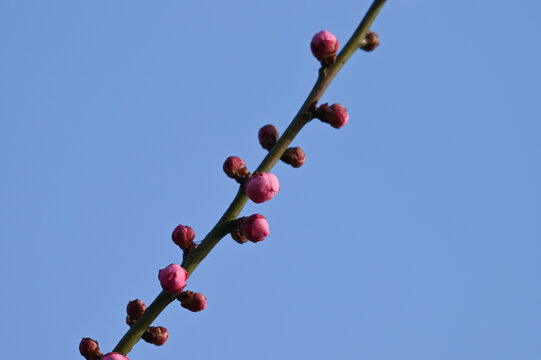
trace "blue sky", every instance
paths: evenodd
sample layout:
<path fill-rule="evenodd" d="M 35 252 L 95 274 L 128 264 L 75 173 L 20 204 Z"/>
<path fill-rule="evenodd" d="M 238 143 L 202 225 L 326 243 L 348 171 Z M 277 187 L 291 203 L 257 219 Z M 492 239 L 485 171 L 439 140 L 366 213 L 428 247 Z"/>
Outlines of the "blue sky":
<path fill-rule="evenodd" d="M 540 2 L 408 1 L 389 1 L 373 26 L 382 43 L 373 53 L 357 52 L 339 74 L 321 101 L 342 104 L 349 110 L 350 122 L 340 131 L 314 120 L 293 142 L 305 150 L 308 161 L 298 170 L 279 163 L 273 171 L 280 179 L 281 191 L 271 202 L 247 205 L 242 214 L 262 213 L 269 221 L 272 233 L 263 243 L 239 245 L 226 236 L 190 278 L 189 287 L 208 296 L 208 309 L 196 314 L 171 304 L 154 323 L 169 328 L 170 340 L 160 348 L 140 342 L 129 355 L 130 359 L 277 359 L 539 359 L 541 355 L 541 225 L 541 144 Z M 318 64 L 308 49 L 312 35 L 326 28 L 345 44 L 371 2 L 288 1 L 256 2 L 36 1 L 0 1 L 0 96 L 1 212 L 2 330 L 3 356 L 50 359 L 78 358 L 78 344 L 83 335 L 97 339 L 104 351 L 110 351 L 125 332 L 124 313 L 127 301 L 140 297 L 148 305 L 160 290 L 157 270 L 181 258 L 169 236 L 178 223 L 192 226 L 199 241 L 213 226 L 236 193 L 237 185 L 222 173 L 222 163 L 228 155 L 240 155 L 253 170 L 266 153 L 258 145 L 257 130 L 271 122 L 283 132 L 316 80 Z"/>

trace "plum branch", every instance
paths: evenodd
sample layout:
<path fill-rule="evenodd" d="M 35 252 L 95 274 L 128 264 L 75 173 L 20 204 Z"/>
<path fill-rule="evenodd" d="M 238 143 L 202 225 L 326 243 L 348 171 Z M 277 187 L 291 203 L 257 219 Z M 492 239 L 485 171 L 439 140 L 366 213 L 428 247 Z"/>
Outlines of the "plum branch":
<path fill-rule="evenodd" d="M 361 22 L 341 51 L 336 56 L 336 50 L 330 56 L 324 55 L 318 56 L 317 49 L 312 48 L 312 52 L 322 63 L 317 80 L 309 94 L 290 124 L 282 135 L 270 149 L 268 153 L 257 168 L 256 173 L 268 173 L 282 157 L 288 147 L 304 126 L 314 118 L 329 122 L 328 118 L 337 109 L 332 109 L 334 105 L 329 107 L 325 104 L 318 108 L 317 104 L 334 78 L 351 56 L 360 48 L 370 52 L 378 43 L 377 35 L 369 30 L 379 12 L 387 0 L 374 0 Z M 237 218 L 249 199 L 244 189 L 242 180 L 241 184 L 235 197 L 223 215 L 198 246 L 185 253 L 184 259 L 181 266 L 189 277 L 199 265 L 222 238 L 235 230 Z M 162 290 L 150 305 L 131 325 L 129 329 L 114 348 L 113 352 L 126 356 L 143 335 L 150 337 L 147 331 L 152 323 L 165 308 L 176 299 L 178 294 L 175 295 Z M 328 41 L 329 35 L 336 40 L 333 35 L 325 31 L 320 33 L 324 41 Z M 347 121 L 346 117 L 342 124 L 337 126 L 330 122 L 332 126 L 338 127 Z M 336 48 L 338 48 L 338 41 L 336 41 Z M 345 111 L 339 104 L 334 104 L 339 106 Z"/>

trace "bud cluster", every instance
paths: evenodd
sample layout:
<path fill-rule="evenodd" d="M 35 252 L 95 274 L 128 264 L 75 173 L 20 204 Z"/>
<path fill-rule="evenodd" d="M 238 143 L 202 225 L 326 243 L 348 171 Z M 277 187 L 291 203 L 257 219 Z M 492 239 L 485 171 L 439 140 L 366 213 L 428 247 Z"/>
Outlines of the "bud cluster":
<path fill-rule="evenodd" d="M 227 176 L 236 180 L 241 185 L 249 199 L 258 204 L 272 199 L 278 192 L 280 188 L 279 180 L 274 174 L 265 172 L 249 172 L 243 159 L 236 156 L 228 156 L 223 165 L 223 170 Z M 191 291 L 184 291 L 188 277 L 187 271 L 178 264 L 172 264 L 159 270 L 158 278 L 163 290 L 180 301 L 181 306 L 193 312 L 203 311 L 207 305 L 207 299 L 203 294 Z M 231 233 L 232 238 L 241 244 L 250 241 L 256 243 L 265 239 L 270 233 L 268 221 L 262 214 L 254 214 L 247 217 L 241 217 L 234 221 Z M 321 64 L 322 68 L 319 73 L 325 73 L 336 61 L 339 42 L 337 38 L 329 32 L 324 30 L 314 35 L 310 44 L 312 53 Z M 337 129 L 342 127 L 349 121 L 349 115 L 345 107 L 336 103 L 330 106 L 326 103 L 318 107 L 315 100 L 306 110 L 313 118 L 317 118 Z M 96 341 L 90 338 L 83 338 L 80 343 L 79 348 L 81 355 L 88 360 L 129 360 L 126 356 L 113 352 L 103 355 Z M 184 254 L 184 262 L 198 246 L 194 243 L 195 233 L 191 227 L 180 224 L 172 232 L 172 241 L 182 249 Z M 279 133 L 275 125 L 269 124 L 262 127 L 258 133 L 259 142 L 264 149 L 271 151 L 279 139 Z M 142 334 L 142 339 L 147 342 L 159 346 L 165 344 L 169 336 L 168 330 L 161 326 L 151 326 Z M 144 314 L 147 306 L 138 298 L 129 302 L 126 308 L 126 323 L 130 326 L 134 325 Z M 295 168 L 302 166 L 306 160 L 306 155 L 300 147 L 290 147 L 281 155 L 281 160 Z M 373 51 L 379 44 L 379 39 L 376 33 L 369 30 L 361 44 L 360 48 L 366 51 Z"/>
<path fill-rule="evenodd" d="M 150 327 L 142 334 L 142 339 L 149 343 L 153 344 L 157 346 L 163 345 L 167 340 L 169 335 L 167 329 L 164 327 L 158 326 L 160 327 Z M 131 326 L 143 315 L 146 309 L 146 305 L 139 299 L 134 300 L 129 302 L 126 309 L 127 315 L 126 319 L 126 323 Z"/>
<path fill-rule="evenodd" d="M 273 124 L 269 124 L 264 126 L 259 130 L 258 135 L 259 141 L 261 146 L 265 149 L 270 151 L 275 144 L 279 138 L 279 134 L 277 129 Z M 281 160 L 287 164 L 291 165 L 292 167 L 297 168 L 303 165 L 306 159 L 304 151 L 299 147 L 292 147 L 287 149 L 282 156 Z"/>

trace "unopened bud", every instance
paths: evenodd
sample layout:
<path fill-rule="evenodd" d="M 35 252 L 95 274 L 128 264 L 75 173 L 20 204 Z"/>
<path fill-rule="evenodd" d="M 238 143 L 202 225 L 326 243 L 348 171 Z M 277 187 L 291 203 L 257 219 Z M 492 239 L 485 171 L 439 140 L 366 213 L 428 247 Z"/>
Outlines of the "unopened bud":
<path fill-rule="evenodd" d="M 263 215 L 258 214 L 254 214 L 250 216 L 245 218 L 244 218 L 241 224 L 241 230 L 244 236 L 249 240 L 255 243 L 263 240 L 270 234 L 269 225 L 266 219 Z"/>
<path fill-rule="evenodd" d="M 184 251 L 188 249 L 192 246 L 195 235 L 194 231 L 191 227 L 182 225 L 178 225 L 172 232 L 172 238 L 173 242 L 179 246 Z"/>
<path fill-rule="evenodd" d="M 365 36 L 363 43 L 360 48 L 366 51 L 373 51 L 379 44 L 379 38 L 377 34 L 376 33 L 372 31 L 368 31 Z"/>
<path fill-rule="evenodd" d="M 149 343 L 153 344 L 157 346 L 160 346 L 166 343 L 167 340 L 169 335 L 168 331 L 165 327 L 159 326 L 157 327 L 151 326 L 143 333 L 142 338 L 145 341 Z"/>
<path fill-rule="evenodd" d="M 90 338 L 83 338 L 81 341 L 79 346 L 80 354 L 88 360 L 96 360 L 100 359 L 103 355 L 101 352 L 99 347 L 97 341 L 94 340 Z"/>
<path fill-rule="evenodd" d="M 186 291 L 181 294 L 176 298 L 181 302 L 181 306 L 193 312 L 197 312 L 201 311 L 205 309 L 207 305 L 207 299 L 203 294 L 190 291 Z"/>
<path fill-rule="evenodd" d="M 346 124 L 349 120 L 349 116 L 346 108 L 341 105 L 337 103 L 330 106 L 327 104 L 323 104 L 317 109 L 314 116 L 324 122 L 329 123 L 332 127 L 336 128 L 340 128 Z"/>
<path fill-rule="evenodd" d="M 164 291 L 171 294 L 176 295 L 182 292 L 182 291 L 186 285 L 188 275 L 185 269 L 180 266 L 176 264 L 171 264 L 163 269 L 159 270 L 159 280 L 162 287 Z"/>
<path fill-rule="evenodd" d="M 135 300 L 129 302 L 126 309 L 127 312 L 126 323 L 131 326 L 132 325 L 142 316 L 146 309 L 146 305 L 139 299 L 135 299 Z"/>
<path fill-rule="evenodd" d="M 330 109 L 332 110 L 334 116 L 331 120 L 329 124 L 335 128 L 340 128 L 346 124 L 349 120 L 349 115 L 346 108 L 341 105 L 336 103 L 336 104 L 331 105 Z"/>
<path fill-rule="evenodd" d="M 225 161 L 223 165 L 223 169 L 227 176 L 234 179 L 238 180 L 243 177 L 250 175 L 246 167 L 244 160 L 239 157 L 235 156 L 229 156 Z"/>
<path fill-rule="evenodd" d="M 255 172 L 246 182 L 244 186 L 244 190 L 249 198 L 256 203 L 261 203 L 269 200 L 273 198 L 278 192 L 280 187 L 278 179 L 275 175 L 271 173 Z"/>
<path fill-rule="evenodd" d="M 304 151 L 299 147 L 293 147 L 286 149 L 286 150 L 283 155 L 282 154 L 281 160 L 295 168 L 297 168 L 301 166 L 305 163 L 306 157 Z"/>
<path fill-rule="evenodd" d="M 235 228 L 231 233 L 231 237 L 237 242 L 241 244 L 243 244 L 249 241 L 243 234 L 240 228 Z"/>
<path fill-rule="evenodd" d="M 324 30 L 316 34 L 313 38 L 310 45 L 313 54 L 321 63 L 325 67 L 332 65 L 336 60 L 336 54 L 339 48 L 339 43 L 337 39 L 334 35 L 329 32 Z"/>
<path fill-rule="evenodd" d="M 102 357 L 101 360 L 130 360 L 125 356 L 115 352 L 111 352 Z"/>
<path fill-rule="evenodd" d="M 279 138 L 279 133 L 277 129 L 274 125 L 270 124 L 266 125 L 259 130 L 258 134 L 259 142 L 263 148 L 267 150 L 271 150 L 274 145 L 278 140 Z"/>

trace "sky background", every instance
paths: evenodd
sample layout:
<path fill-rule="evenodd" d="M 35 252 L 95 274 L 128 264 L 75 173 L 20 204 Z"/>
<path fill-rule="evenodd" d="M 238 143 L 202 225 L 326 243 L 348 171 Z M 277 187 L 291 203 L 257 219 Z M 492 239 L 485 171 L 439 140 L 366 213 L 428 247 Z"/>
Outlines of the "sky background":
<path fill-rule="evenodd" d="M 349 110 L 350 122 L 340 131 L 315 120 L 292 142 L 306 151 L 308 161 L 298 170 L 279 162 L 273 171 L 280 178 L 281 190 L 273 200 L 259 205 L 248 203 L 241 215 L 262 213 L 270 222 L 271 234 L 263 243 L 239 245 L 226 236 L 190 278 L 188 288 L 207 295 L 208 309 L 194 314 L 172 303 L 154 323 L 169 328 L 169 341 L 161 348 L 142 342 L 134 347 L 129 359 L 287 359 L 460 360 L 541 359 L 541 100 L 540 1 L 405 1 L 389 1 L 373 26 L 382 43 L 373 53 L 357 52 L 338 75 L 321 102 L 341 103 Z M 253 171 L 265 155 L 256 138 L 259 127 L 272 122 L 282 133 L 306 97 L 317 76 L 318 64 L 308 48 L 313 34 L 326 28 L 345 44 L 369 6 L 370 1 L 104 1 L 46 1 L 0 0 L 0 207 L 2 299 L 0 337 L 3 359 L 81 359 L 77 347 L 82 336 L 98 340 L 104 353 L 112 349 L 125 332 L 125 305 L 137 297 L 149 305 L 160 290 L 157 270 L 180 260 L 180 252 L 170 239 L 171 230 L 180 223 L 194 227 L 198 241 L 211 229 L 237 192 L 237 184 L 222 173 L 222 163 L 228 155 L 242 156 Z"/>

